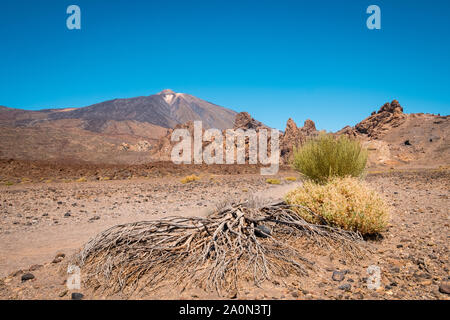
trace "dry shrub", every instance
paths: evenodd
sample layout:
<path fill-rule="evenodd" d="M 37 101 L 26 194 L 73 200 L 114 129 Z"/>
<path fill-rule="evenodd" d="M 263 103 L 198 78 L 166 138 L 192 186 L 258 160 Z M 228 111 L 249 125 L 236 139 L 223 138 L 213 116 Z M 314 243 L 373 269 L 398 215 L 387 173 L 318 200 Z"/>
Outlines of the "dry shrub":
<path fill-rule="evenodd" d="M 294 209 L 307 221 L 311 223 L 320 223 L 342 228 L 346 230 L 357 231 L 364 235 L 375 234 L 384 230 L 387 225 L 389 218 L 389 212 L 388 207 L 383 200 L 376 192 L 372 190 L 362 181 L 355 178 L 348 177 L 344 178 L 334 178 L 324 185 L 317 184 L 311 181 L 305 182 L 303 186 L 289 192 L 286 196 L 287 203 L 294 205 L 300 205 L 309 209 L 308 211 L 301 207 Z"/>
<path fill-rule="evenodd" d="M 125 294 L 139 290 L 152 291 L 166 286 L 176 291 L 176 286 L 182 290 L 189 286 L 217 291 L 219 294 L 236 292 L 239 288 L 239 281 L 252 281 L 257 287 L 266 280 L 281 276 L 285 277 L 294 275 L 308 276 L 308 271 L 314 269 L 315 265 L 305 257 L 305 252 L 295 247 L 305 238 L 320 247 L 326 248 L 328 253 L 332 248 L 345 251 L 346 256 L 358 258 L 366 253 L 360 234 L 324 225 L 316 225 L 307 222 L 285 202 L 262 205 L 262 200 L 250 199 L 244 202 L 235 204 L 219 203 L 217 209 L 206 217 L 168 217 L 157 220 L 137 222 L 114 226 L 91 239 L 77 256 L 74 262 L 83 268 L 83 280 L 87 286 L 104 290 L 108 293 L 124 292 Z"/>
<path fill-rule="evenodd" d="M 274 184 L 278 185 L 282 182 L 279 179 L 269 178 L 267 180 L 266 178 L 266 183 L 270 184 Z"/>
<path fill-rule="evenodd" d="M 298 179 L 295 177 L 286 177 L 285 180 L 288 181 L 295 181 Z"/>
<path fill-rule="evenodd" d="M 194 181 L 198 181 L 200 178 L 194 174 L 193 175 L 187 176 L 181 179 L 180 181 L 184 184 L 189 183 Z"/>
<path fill-rule="evenodd" d="M 80 178 L 75 181 L 77 182 L 87 182 L 87 179 L 84 177 L 80 177 Z"/>
<path fill-rule="evenodd" d="M 318 183 L 325 183 L 331 177 L 344 177 L 348 176 L 359 177 L 363 174 L 367 161 L 368 152 L 362 146 L 358 140 L 351 139 L 344 135 L 337 138 L 330 134 L 322 134 L 317 137 L 309 140 L 299 149 L 294 148 L 294 153 L 292 165 L 296 170 L 308 178 Z"/>

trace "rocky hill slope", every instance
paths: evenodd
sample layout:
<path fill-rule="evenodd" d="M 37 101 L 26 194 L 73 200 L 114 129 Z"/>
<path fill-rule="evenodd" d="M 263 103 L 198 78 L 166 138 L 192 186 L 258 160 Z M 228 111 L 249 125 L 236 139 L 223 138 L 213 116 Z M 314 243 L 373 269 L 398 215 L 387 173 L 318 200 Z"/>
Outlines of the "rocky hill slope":
<path fill-rule="evenodd" d="M 371 166 L 408 167 L 427 167 L 450 166 L 450 116 L 445 116 L 421 113 L 409 114 L 403 112 L 403 108 L 397 100 L 394 100 L 390 103 L 385 103 L 377 112 L 373 111 L 371 115 L 353 127 L 348 126 L 336 133 L 339 134 L 344 134 L 361 139 L 363 143 L 369 150 L 369 163 Z"/>

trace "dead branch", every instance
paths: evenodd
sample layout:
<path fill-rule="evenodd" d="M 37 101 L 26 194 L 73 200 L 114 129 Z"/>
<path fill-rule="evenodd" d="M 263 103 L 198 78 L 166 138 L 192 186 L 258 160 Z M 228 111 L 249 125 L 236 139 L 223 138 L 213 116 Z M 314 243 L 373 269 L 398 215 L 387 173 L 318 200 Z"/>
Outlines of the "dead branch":
<path fill-rule="evenodd" d="M 363 241 L 360 234 L 328 226 L 308 223 L 285 202 L 280 202 L 256 207 L 254 202 L 246 202 L 223 206 L 206 217 L 169 217 L 158 220 L 117 225 L 99 234 L 88 242 L 76 258 L 78 263 L 82 266 L 84 278 L 95 287 L 107 288 L 112 292 L 118 292 L 128 288 L 135 289 L 139 287 L 155 289 L 170 283 L 185 286 L 193 283 L 206 289 L 214 289 L 220 294 L 224 291 L 237 290 L 239 278 L 251 280 L 258 286 L 264 281 L 276 275 L 285 276 L 290 274 L 307 275 L 314 264 L 303 256 L 301 250 L 295 247 L 295 240 L 305 236 L 319 246 L 339 247 L 352 257 L 362 256 L 364 252 L 361 245 Z M 301 207 L 310 213 L 316 214 L 307 208 Z"/>

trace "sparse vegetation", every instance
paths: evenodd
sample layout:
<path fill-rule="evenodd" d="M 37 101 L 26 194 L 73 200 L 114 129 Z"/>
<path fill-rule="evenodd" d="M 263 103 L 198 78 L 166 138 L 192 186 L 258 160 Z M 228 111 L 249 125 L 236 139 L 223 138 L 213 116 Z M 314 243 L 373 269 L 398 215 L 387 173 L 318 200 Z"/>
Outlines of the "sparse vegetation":
<path fill-rule="evenodd" d="M 359 141 L 351 139 L 344 135 L 337 138 L 330 134 L 322 134 L 317 137 L 306 142 L 300 149 L 294 148 L 293 168 L 308 178 L 318 183 L 325 183 L 331 177 L 344 177 L 348 176 L 359 177 L 363 174 L 367 161 L 368 152 L 364 149 Z"/>
<path fill-rule="evenodd" d="M 14 185 L 14 183 L 10 181 L 6 181 L 5 184 L 5 186 L 10 186 Z"/>
<path fill-rule="evenodd" d="M 80 177 L 80 178 L 75 181 L 77 182 L 87 182 L 87 179 L 84 177 Z"/>
<path fill-rule="evenodd" d="M 268 178 L 267 180 L 266 178 L 266 183 L 271 184 L 279 185 L 282 182 L 278 179 L 272 178 Z"/>
<path fill-rule="evenodd" d="M 288 181 L 297 181 L 297 178 L 295 177 L 286 177 L 285 180 Z"/>
<path fill-rule="evenodd" d="M 194 181 L 198 181 L 200 178 L 194 174 L 192 175 L 190 175 L 185 177 L 180 180 L 183 184 L 189 183 Z"/>
<path fill-rule="evenodd" d="M 374 191 L 368 188 L 364 182 L 358 179 L 349 177 L 343 178 L 332 178 L 327 184 L 322 185 L 309 181 L 305 182 L 303 186 L 289 192 L 286 196 L 287 203 L 293 205 L 293 209 L 301 215 L 307 222 L 326 224 L 348 230 L 357 231 L 364 235 L 378 233 L 384 230 L 387 225 L 389 218 L 389 211 L 387 206 L 381 197 Z"/>

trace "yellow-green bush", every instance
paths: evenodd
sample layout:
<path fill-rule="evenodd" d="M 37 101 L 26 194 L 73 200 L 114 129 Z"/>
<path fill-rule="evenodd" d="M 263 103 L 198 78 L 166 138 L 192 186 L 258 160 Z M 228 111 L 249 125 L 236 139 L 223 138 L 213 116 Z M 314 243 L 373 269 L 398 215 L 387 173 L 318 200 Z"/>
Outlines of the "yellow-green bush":
<path fill-rule="evenodd" d="M 295 177 L 286 177 L 285 180 L 288 181 L 295 181 L 298 179 Z"/>
<path fill-rule="evenodd" d="M 278 185 L 282 182 L 278 179 L 268 178 L 267 180 L 266 178 L 266 183 L 271 184 L 276 184 Z"/>
<path fill-rule="evenodd" d="M 307 222 L 320 224 L 324 223 L 342 228 L 347 230 L 358 231 L 363 235 L 379 233 L 384 230 L 388 223 L 389 219 L 389 208 L 378 194 L 367 186 L 364 182 L 355 178 L 347 177 L 345 178 L 332 178 L 327 184 L 323 185 L 308 181 L 304 183 L 304 185 L 289 192 L 285 197 L 287 203 L 293 205 L 300 205 L 308 208 L 319 216 L 315 216 L 307 210 L 293 206 L 293 210 L 297 211 Z"/>
<path fill-rule="evenodd" d="M 368 153 L 362 146 L 358 140 L 351 139 L 344 135 L 337 138 L 330 134 L 322 134 L 317 137 L 309 140 L 299 149 L 294 148 L 294 153 L 292 165 L 294 169 L 315 182 L 324 183 L 331 177 L 344 177 L 349 176 L 358 177 L 362 175 L 366 166 Z"/>
<path fill-rule="evenodd" d="M 180 180 L 182 184 L 188 183 L 199 180 L 200 178 L 194 174 L 193 175 L 187 176 L 183 178 Z"/>

